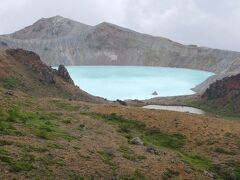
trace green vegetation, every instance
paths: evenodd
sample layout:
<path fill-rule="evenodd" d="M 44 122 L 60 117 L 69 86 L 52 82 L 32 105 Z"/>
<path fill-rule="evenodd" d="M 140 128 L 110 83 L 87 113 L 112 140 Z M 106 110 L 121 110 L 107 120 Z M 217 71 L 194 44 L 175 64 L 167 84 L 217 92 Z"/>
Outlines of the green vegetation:
<path fill-rule="evenodd" d="M 17 145 L 20 146 L 22 149 L 22 151 L 27 153 L 34 152 L 43 153 L 48 151 L 50 150 L 46 147 L 41 147 L 35 146 L 28 144 L 26 145 Z"/>
<path fill-rule="evenodd" d="M 6 163 L 10 166 L 10 170 L 14 172 L 27 171 L 31 170 L 33 168 L 32 164 L 34 160 L 34 157 L 31 155 L 23 154 L 21 158 L 17 160 L 11 157 L 9 152 L 3 149 L 0 149 L 0 159 L 1 161 Z"/>
<path fill-rule="evenodd" d="M 197 170 L 202 171 L 210 169 L 212 165 L 212 161 L 209 159 L 205 157 L 198 155 L 196 155 L 188 153 L 180 153 L 180 155 L 183 161 L 188 164 L 194 169 Z"/>
<path fill-rule="evenodd" d="M 179 150 L 185 145 L 186 141 L 186 139 L 184 135 L 180 134 L 170 134 L 162 132 L 158 129 L 154 128 L 148 128 L 144 123 L 137 121 L 127 119 L 121 116 L 117 116 L 116 114 L 103 114 L 91 112 L 87 112 L 89 113 L 82 113 L 84 114 L 92 117 L 93 118 L 99 119 L 118 125 L 119 129 L 119 132 L 123 133 L 129 140 L 134 137 L 138 136 L 139 137 L 143 140 L 146 145 L 159 146 L 165 147 L 170 149 Z"/>
<path fill-rule="evenodd" d="M 52 139 L 58 137 L 69 139 L 73 138 L 66 133 L 57 126 L 52 120 L 57 118 L 55 115 L 42 113 L 40 112 L 27 112 L 21 111 L 16 108 L 14 108 L 7 111 L 1 111 L 0 114 L 0 134 L 6 134 L 25 135 L 29 132 L 34 135 L 40 138 L 45 139 Z M 18 129 L 14 126 L 17 124 L 18 125 Z M 29 131 L 25 131 L 26 129 Z M 20 129 L 24 129 L 24 132 L 23 130 Z"/>
<path fill-rule="evenodd" d="M 119 149 L 119 151 L 123 153 L 123 157 L 131 161 L 140 161 L 144 159 L 146 159 L 146 157 L 141 155 L 136 155 L 133 150 L 132 150 L 129 148 L 125 146 L 121 146 Z"/>
<path fill-rule="evenodd" d="M 106 151 L 99 151 L 101 152 L 97 152 L 99 153 L 101 158 L 105 164 L 107 164 L 111 166 L 116 166 L 114 162 L 112 161 L 115 156 L 114 155 L 114 154 L 109 153 Z"/>
<path fill-rule="evenodd" d="M 217 148 L 216 149 L 215 147 L 214 152 L 228 155 L 236 155 L 236 152 L 230 151 L 220 147 Z"/>
<path fill-rule="evenodd" d="M 69 119 L 65 119 L 61 121 L 66 124 L 71 124 L 71 120 Z"/>
<path fill-rule="evenodd" d="M 1 140 L 0 138 L 0 146 L 11 145 L 13 144 L 13 142 L 5 140 Z"/>
<path fill-rule="evenodd" d="M 148 179 L 141 170 L 137 170 L 130 176 L 120 177 L 120 179 L 125 180 L 147 180 Z"/>
<path fill-rule="evenodd" d="M 173 179 L 177 179 L 178 175 L 179 177 L 179 172 L 178 171 L 167 168 L 166 170 L 162 175 L 162 179 L 165 180 Z"/>
<path fill-rule="evenodd" d="M 204 141 L 199 139 L 196 140 L 196 145 L 199 146 L 203 145 L 204 143 Z"/>
<path fill-rule="evenodd" d="M 186 105 L 197 108 L 201 109 L 211 114 L 218 115 L 223 117 L 227 117 L 238 118 L 240 117 L 240 113 L 239 108 L 240 110 L 240 105 L 237 106 L 236 104 L 230 103 L 224 106 L 219 105 L 219 103 L 213 103 L 207 102 L 209 103 L 202 101 L 188 101 L 190 102 L 186 102 Z"/>
<path fill-rule="evenodd" d="M 238 161 L 230 161 L 223 164 L 218 165 L 220 164 L 218 164 L 214 165 L 211 169 L 211 171 L 215 173 L 215 175 L 214 179 L 220 179 L 218 180 L 227 179 L 232 179 L 236 180 L 240 179 L 240 162 Z"/>
<path fill-rule="evenodd" d="M 57 149 L 65 149 L 65 146 L 61 144 L 53 143 L 48 143 L 47 147 Z"/>
<path fill-rule="evenodd" d="M 81 107 L 77 105 L 73 105 L 70 103 L 68 103 L 62 100 L 54 99 L 55 100 L 51 100 L 50 103 L 50 104 L 54 105 L 57 109 L 67 111 L 78 111 L 80 108 Z"/>
<path fill-rule="evenodd" d="M 74 171 L 70 171 L 69 175 L 69 179 L 72 180 L 84 180 L 84 177 L 83 177 L 76 172 Z"/>
<path fill-rule="evenodd" d="M 3 87 L 9 89 L 13 89 L 23 85 L 22 82 L 16 79 L 10 78 L 3 78 L 5 79 L 1 79 L 0 81 L 3 85 Z"/>

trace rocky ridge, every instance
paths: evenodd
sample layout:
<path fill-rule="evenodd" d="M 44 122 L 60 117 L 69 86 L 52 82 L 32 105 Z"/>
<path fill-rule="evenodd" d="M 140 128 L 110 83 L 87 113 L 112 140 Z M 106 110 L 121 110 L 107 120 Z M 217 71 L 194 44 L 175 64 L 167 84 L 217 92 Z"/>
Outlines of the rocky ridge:
<path fill-rule="evenodd" d="M 49 18 L 45 18 L 41 19 L 32 25 L 12 34 L 0 36 L 0 42 L 14 48 L 21 48 L 36 52 L 46 64 L 55 66 L 60 64 L 69 65 L 133 65 L 156 66 L 191 68 L 196 69 L 210 71 L 216 73 L 216 76 L 210 78 L 210 79 L 194 89 L 195 91 L 202 92 L 207 88 L 209 84 L 220 78 L 228 76 L 233 74 L 237 74 L 240 70 L 240 53 L 237 52 L 200 47 L 193 45 L 183 45 L 161 37 L 156 37 L 140 33 L 105 22 L 95 26 L 90 26 L 59 16 Z"/>

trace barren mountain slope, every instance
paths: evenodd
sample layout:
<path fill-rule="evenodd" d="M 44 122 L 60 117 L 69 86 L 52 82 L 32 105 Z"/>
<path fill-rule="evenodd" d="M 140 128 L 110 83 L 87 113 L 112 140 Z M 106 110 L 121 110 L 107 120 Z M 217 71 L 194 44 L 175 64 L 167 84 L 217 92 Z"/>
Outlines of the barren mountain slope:
<path fill-rule="evenodd" d="M 49 65 L 58 65 L 60 64 L 69 65 L 148 65 L 159 66 L 182 67 L 206 70 L 220 74 L 218 73 L 234 72 L 240 70 L 240 53 L 236 52 L 198 47 L 193 45 L 189 46 L 183 45 L 164 38 L 151 36 L 133 31 L 105 22 L 95 26 L 90 26 L 58 16 L 50 18 L 42 19 L 24 29 L 9 35 L 0 36 L 0 41 L 6 43 L 11 47 L 15 47 L 22 48 L 33 51 L 40 55 L 43 61 Z"/>

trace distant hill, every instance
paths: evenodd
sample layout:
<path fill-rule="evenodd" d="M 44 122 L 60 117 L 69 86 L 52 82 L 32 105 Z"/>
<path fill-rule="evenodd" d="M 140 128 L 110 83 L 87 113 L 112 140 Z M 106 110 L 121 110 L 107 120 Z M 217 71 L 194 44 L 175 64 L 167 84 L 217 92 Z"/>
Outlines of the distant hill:
<path fill-rule="evenodd" d="M 221 77 L 240 72 L 240 53 L 237 52 L 199 47 L 192 45 L 183 45 L 165 38 L 143 34 L 105 22 L 95 26 L 90 26 L 59 16 L 49 18 L 44 18 L 39 20 L 34 24 L 12 34 L 0 36 L 0 44 L 6 44 L 12 48 L 21 48 L 35 52 L 40 55 L 41 59 L 47 64 L 56 66 L 60 64 L 69 65 L 135 65 L 158 66 L 177 67 L 190 68 L 210 71 L 218 74 L 197 88 L 196 91 L 204 91 L 210 83 Z"/>

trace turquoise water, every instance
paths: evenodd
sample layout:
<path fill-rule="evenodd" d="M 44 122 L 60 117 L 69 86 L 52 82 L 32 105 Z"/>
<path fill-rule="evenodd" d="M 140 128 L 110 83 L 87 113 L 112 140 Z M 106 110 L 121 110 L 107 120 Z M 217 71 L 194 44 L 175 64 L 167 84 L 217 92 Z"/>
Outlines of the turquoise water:
<path fill-rule="evenodd" d="M 132 66 L 68 66 L 67 68 L 73 80 L 80 88 L 93 95 L 103 97 L 112 100 L 120 99 L 124 100 L 129 99 L 141 99 L 139 100 L 147 99 L 159 96 L 169 96 L 184 95 L 195 94 L 191 89 L 205 80 L 213 74 L 209 72 L 203 71 L 179 68 L 154 67 Z M 155 90 L 158 94 L 157 96 L 153 96 L 152 94 Z"/>

